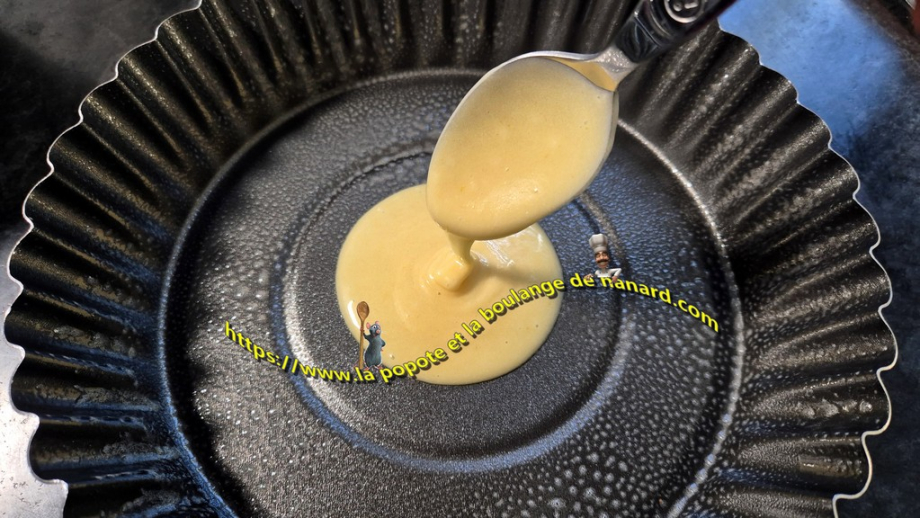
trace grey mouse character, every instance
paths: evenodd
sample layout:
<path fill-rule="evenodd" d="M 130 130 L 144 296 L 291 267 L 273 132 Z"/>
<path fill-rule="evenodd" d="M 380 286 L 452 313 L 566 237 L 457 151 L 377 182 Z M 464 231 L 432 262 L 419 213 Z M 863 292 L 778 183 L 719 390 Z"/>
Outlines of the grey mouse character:
<path fill-rule="evenodd" d="M 382 331 L 378 320 L 373 324 L 367 323 L 367 328 L 370 332 L 364 336 L 368 343 L 364 353 L 364 362 L 366 367 L 372 367 L 379 368 L 382 363 L 382 348 L 387 344 L 380 336 Z"/>

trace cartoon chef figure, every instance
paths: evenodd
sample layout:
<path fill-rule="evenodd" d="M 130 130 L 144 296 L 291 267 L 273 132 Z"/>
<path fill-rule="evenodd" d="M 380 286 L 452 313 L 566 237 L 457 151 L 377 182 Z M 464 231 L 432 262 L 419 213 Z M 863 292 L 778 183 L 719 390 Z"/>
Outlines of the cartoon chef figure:
<path fill-rule="evenodd" d="M 615 282 L 618 276 L 621 272 L 621 268 L 609 268 L 610 264 L 610 258 L 608 250 L 608 242 L 605 234 L 594 234 L 589 239 L 589 245 L 593 250 L 595 259 L 598 269 L 592 274 L 585 275 L 585 278 L 590 278 L 594 276 L 601 277 L 607 277 L 611 278 L 611 282 Z"/>

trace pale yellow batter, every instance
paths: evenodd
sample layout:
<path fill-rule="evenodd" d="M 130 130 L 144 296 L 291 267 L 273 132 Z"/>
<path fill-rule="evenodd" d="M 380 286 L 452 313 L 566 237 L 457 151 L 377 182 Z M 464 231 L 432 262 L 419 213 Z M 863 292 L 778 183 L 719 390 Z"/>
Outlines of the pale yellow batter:
<path fill-rule="evenodd" d="M 561 278 L 561 267 L 551 243 L 539 226 L 533 225 L 514 235 L 497 240 L 474 242 L 471 252 L 472 272 L 456 291 L 445 289 L 429 277 L 432 261 L 449 248 L 447 234 L 427 215 L 424 184 L 395 193 L 371 208 L 352 228 L 339 255 L 336 276 L 336 285 L 340 309 L 356 340 L 359 323 L 354 309 L 358 301 L 366 301 L 370 309 L 369 322 L 379 321 L 386 344 L 383 350 L 384 365 L 393 366 L 425 356 L 426 352 L 441 348 L 450 356 L 448 360 L 416 375 L 423 381 L 441 384 L 466 384 L 493 379 L 514 369 L 526 361 L 541 345 L 552 328 L 561 304 L 561 294 L 536 298 L 520 304 L 489 324 L 478 311 L 506 298 L 515 303 L 509 289 L 526 289 L 532 285 Z M 474 339 L 461 325 L 477 320 L 485 329 Z M 458 331 L 468 343 L 456 352 L 449 350 L 448 343 Z"/>
<path fill-rule="evenodd" d="M 599 87 L 572 68 L 550 59 L 534 58 L 509 63 L 487 74 L 464 98 L 448 122 L 434 150 L 428 176 L 428 208 L 433 219 L 448 232 L 471 239 L 489 239 L 514 233 L 556 211 L 584 190 L 596 174 L 609 152 L 615 127 L 613 92 Z"/>
<path fill-rule="evenodd" d="M 532 58 L 509 63 L 489 73 L 468 93 L 450 119 L 435 148 L 426 186 L 417 186 L 392 195 L 369 210 L 349 232 L 338 259 L 336 281 L 339 308 L 357 340 L 359 323 L 355 308 L 359 300 L 368 302 L 371 322 L 381 322 L 384 365 L 390 367 L 425 356 L 439 347 L 447 351 L 449 359 L 416 375 L 423 381 L 441 384 L 467 384 L 493 379 L 519 367 L 541 346 L 556 320 L 562 297 L 552 286 L 541 295 L 530 297 L 534 287 L 562 278 L 561 266 L 551 244 L 536 222 L 563 206 L 585 189 L 598 171 L 612 145 L 617 113 L 614 87 L 602 88 L 571 67 L 550 59 Z M 489 324 L 480 309 L 489 309 L 496 301 L 512 308 Z M 473 319 L 484 328 L 476 337 L 471 336 Z"/>

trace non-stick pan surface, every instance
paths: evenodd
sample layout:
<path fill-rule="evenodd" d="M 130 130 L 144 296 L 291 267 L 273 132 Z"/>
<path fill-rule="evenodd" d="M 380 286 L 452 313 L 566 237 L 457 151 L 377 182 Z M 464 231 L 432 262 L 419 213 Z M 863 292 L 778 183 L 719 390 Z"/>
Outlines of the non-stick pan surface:
<path fill-rule="evenodd" d="M 597 50 L 607 42 L 626 12 L 624 3 L 538 5 L 357 3 L 311 5 L 214 1 L 165 23 L 156 42 L 132 52 L 121 64 L 119 79 L 95 92 L 83 106 L 84 122 L 59 140 L 51 154 L 56 172 L 35 190 L 26 209 L 36 228 L 18 247 L 10 268 L 25 289 L 5 323 L 8 338 L 29 351 L 12 385 L 17 406 L 43 418 L 30 452 L 37 474 L 69 482 L 67 515 L 156 514 L 267 516 L 421 515 L 808 516 L 832 514 L 834 495 L 860 492 L 869 474 L 861 434 L 885 425 L 889 405 L 875 371 L 891 362 L 894 345 L 877 308 L 889 298 L 887 280 L 868 252 L 878 238 L 871 218 L 851 199 L 858 181 L 847 163 L 827 149 L 828 133 L 821 121 L 798 105 L 789 82 L 761 67 L 750 46 L 711 27 L 682 48 L 637 71 L 623 86 L 615 149 L 589 191 L 543 223 L 567 274 L 594 270 L 586 237 L 604 231 L 627 280 L 669 291 L 669 300 L 628 291 L 571 290 L 549 340 L 532 360 L 507 376 L 481 384 L 450 388 L 401 379 L 391 384 L 346 384 L 306 378 L 261 361 L 226 337 L 227 324 L 279 356 L 322 367 L 345 369 L 353 364 L 355 345 L 338 312 L 333 282 L 338 251 L 347 230 L 371 205 L 402 188 L 423 182 L 435 140 L 457 102 L 485 69 L 531 49 Z M 368 269 L 385 250 L 367 249 Z M 682 309 L 692 305 L 716 325 Z"/>

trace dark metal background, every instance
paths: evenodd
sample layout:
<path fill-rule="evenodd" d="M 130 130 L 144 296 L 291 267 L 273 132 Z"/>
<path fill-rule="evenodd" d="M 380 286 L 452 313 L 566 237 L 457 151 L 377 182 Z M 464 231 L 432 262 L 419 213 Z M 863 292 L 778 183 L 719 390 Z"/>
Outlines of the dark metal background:
<path fill-rule="evenodd" d="M 726 15 L 726 26 L 751 40 L 761 51 L 767 64 L 789 76 L 802 93 L 804 103 L 826 119 L 835 135 L 835 148 L 850 160 L 861 174 L 863 189 L 860 197 L 879 221 L 884 241 L 876 252 L 894 280 L 895 302 L 886 314 L 901 342 L 902 368 L 885 378 L 894 398 L 895 422 L 890 432 L 869 444 L 876 461 L 876 479 L 866 501 L 842 504 L 843 516 L 856 516 L 864 509 L 873 509 L 873 514 L 900 516 L 912 515 L 913 498 L 905 498 L 917 481 L 917 468 L 907 461 L 916 450 L 908 409 L 916 383 L 912 346 L 915 339 L 912 310 L 916 294 L 910 280 L 910 264 L 918 248 L 912 241 L 918 186 L 915 163 L 920 154 L 916 146 L 917 96 L 916 40 L 909 39 L 885 13 L 872 8 L 871 2 L 828 2 L 817 7 L 790 2 L 745 1 Z M 56 3 L 52 9 L 43 2 L 4 2 L 0 14 L 0 56 L 3 68 L 0 90 L 4 102 L 0 162 L 4 223 L 14 222 L 18 214 L 9 208 L 17 205 L 28 186 L 45 173 L 44 151 L 57 133 L 76 120 L 75 107 L 88 90 L 106 76 L 117 55 L 150 36 L 157 19 L 181 4 L 150 6 L 148 2 Z M 878 513 L 884 505 L 890 512 Z M 796 16 L 802 25 L 791 23 Z"/>

